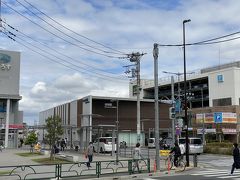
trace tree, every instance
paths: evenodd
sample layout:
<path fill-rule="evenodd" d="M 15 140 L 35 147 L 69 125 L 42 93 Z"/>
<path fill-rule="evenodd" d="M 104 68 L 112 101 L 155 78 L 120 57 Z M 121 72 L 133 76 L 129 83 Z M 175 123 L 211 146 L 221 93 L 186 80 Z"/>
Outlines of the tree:
<path fill-rule="evenodd" d="M 33 152 L 33 144 L 34 146 L 35 142 L 36 144 L 38 139 L 36 134 L 35 131 L 31 131 L 28 135 L 25 141 L 25 145 L 30 145 L 31 149 L 30 147 L 30 152 Z"/>
<path fill-rule="evenodd" d="M 51 161 L 53 159 L 54 149 L 55 148 L 53 148 L 56 143 L 56 142 L 60 137 L 63 133 L 62 122 L 61 118 L 58 116 L 52 116 L 54 117 L 50 117 L 45 120 L 46 122 L 46 127 L 47 133 L 45 137 L 45 138 L 47 142 L 50 146 L 50 152 L 51 150 L 50 156 Z"/>

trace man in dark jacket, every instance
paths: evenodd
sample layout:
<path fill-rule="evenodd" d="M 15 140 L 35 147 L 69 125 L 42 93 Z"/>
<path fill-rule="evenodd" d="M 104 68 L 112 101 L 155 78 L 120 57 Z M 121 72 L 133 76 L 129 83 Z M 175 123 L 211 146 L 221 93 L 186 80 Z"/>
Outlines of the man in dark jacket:
<path fill-rule="evenodd" d="M 178 143 L 177 144 L 176 142 L 174 147 L 170 152 L 170 153 L 174 153 L 174 164 L 176 168 L 178 166 L 178 162 L 177 164 L 179 157 L 181 157 L 181 151 L 179 146 Z"/>
<path fill-rule="evenodd" d="M 231 176 L 232 175 L 236 167 L 236 169 L 239 169 L 240 167 L 240 156 L 239 152 L 238 145 L 237 143 L 234 143 L 233 146 L 234 147 L 233 152 L 233 156 L 234 162 L 232 166 L 231 172 Z"/>

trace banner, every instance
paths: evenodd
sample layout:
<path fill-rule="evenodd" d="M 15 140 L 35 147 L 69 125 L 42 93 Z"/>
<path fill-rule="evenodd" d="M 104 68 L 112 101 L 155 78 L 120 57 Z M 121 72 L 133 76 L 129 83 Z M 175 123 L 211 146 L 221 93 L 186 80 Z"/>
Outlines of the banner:
<path fill-rule="evenodd" d="M 232 123 L 236 124 L 237 122 L 237 117 L 236 113 L 227 113 L 223 112 L 222 115 L 222 123 Z"/>
<path fill-rule="evenodd" d="M 230 129 L 222 128 L 223 135 L 224 134 L 237 134 L 237 133 L 236 129 Z"/>
<path fill-rule="evenodd" d="M 199 124 L 204 122 L 204 124 L 210 123 L 214 123 L 214 120 L 213 113 L 206 113 L 204 114 L 196 114 L 196 123 L 200 123 Z M 205 114 L 205 118 L 204 116 Z"/>

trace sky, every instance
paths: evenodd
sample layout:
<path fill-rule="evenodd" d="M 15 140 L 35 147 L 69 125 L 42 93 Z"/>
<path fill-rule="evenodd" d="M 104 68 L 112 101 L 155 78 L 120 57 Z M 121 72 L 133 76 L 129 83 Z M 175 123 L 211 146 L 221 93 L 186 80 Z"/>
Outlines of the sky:
<path fill-rule="evenodd" d="M 38 121 L 39 112 L 64 103 L 89 95 L 123 97 L 129 97 L 129 75 L 125 74 L 126 66 L 133 64 L 125 57 L 133 52 L 147 53 L 141 59 L 141 79 L 153 79 L 153 60 L 152 51 L 154 43 L 165 44 L 183 44 L 183 20 L 191 18 L 191 22 L 185 23 L 186 43 L 194 43 L 234 33 L 240 30 L 240 18 L 238 18 L 240 1 L 232 0 L 123 0 L 15 0 L 2 0 L 1 4 L 2 32 L 0 36 L 0 49 L 17 51 L 21 52 L 20 94 L 22 98 L 19 109 L 24 111 L 24 123 L 33 124 Z M 186 46 L 187 71 L 196 71 L 202 68 L 240 60 L 239 59 L 240 40 L 236 39 L 234 41 L 205 45 Z M 165 47 L 159 46 L 159 78 L 169 76 L 161 71 L 183 72 L 183 47 Z M 12 37 L 15 41 L 7 37 L 6 34 Z M 230 38 L 238 37 L 237 33 Z"/>

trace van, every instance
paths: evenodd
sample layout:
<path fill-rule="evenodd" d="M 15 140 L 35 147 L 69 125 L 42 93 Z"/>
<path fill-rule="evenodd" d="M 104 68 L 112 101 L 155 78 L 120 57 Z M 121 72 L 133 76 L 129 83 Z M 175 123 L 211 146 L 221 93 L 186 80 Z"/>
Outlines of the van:
<path fill-rule="evenodd" d="M 96 153 L 97 151 L 98 147 L 99 149 L 99 152 L 103 153 L 104 152 L 112 152 L 112 148 L 114 145 L 114 150 L 116 151 L 116 138 L 114 138 L 114 144 L 113 146 L 112 143 L 112 137 L 101 137 L 99 138 L 99 142 L 98 144 L 98 139 L 96 139 L 93 143 L 93 148 Z M 99 144 L 99 147 L 98 146 Z"/>
<path fill-rule="evenodd" d="M 155 148 L 156 147 L 155 144 L 155 138 L 149 138 L 148 143 L 148 148 Z"/>
<path fill-rule="evenodd" d="M 149 138 L 148 141 L 148 148 L 156 148 L 156 142 L 155 138 Z M 161 143 L 162 139 L 160 136 L 159 141 L 159 146 Z"/>
<path fill-rule="evenodd" d="M 202 154 L 203 152 L 203 144 L 201 138 L 194 137 L 190 137 L 189 140 L 189 154 Z M 186 139 L 184 138 L 179 138 L 179 146 L 183 148 L 183 151 L 181 148 L 181 153 L 184 154 L 185 154 L 185 147 Z"/>

